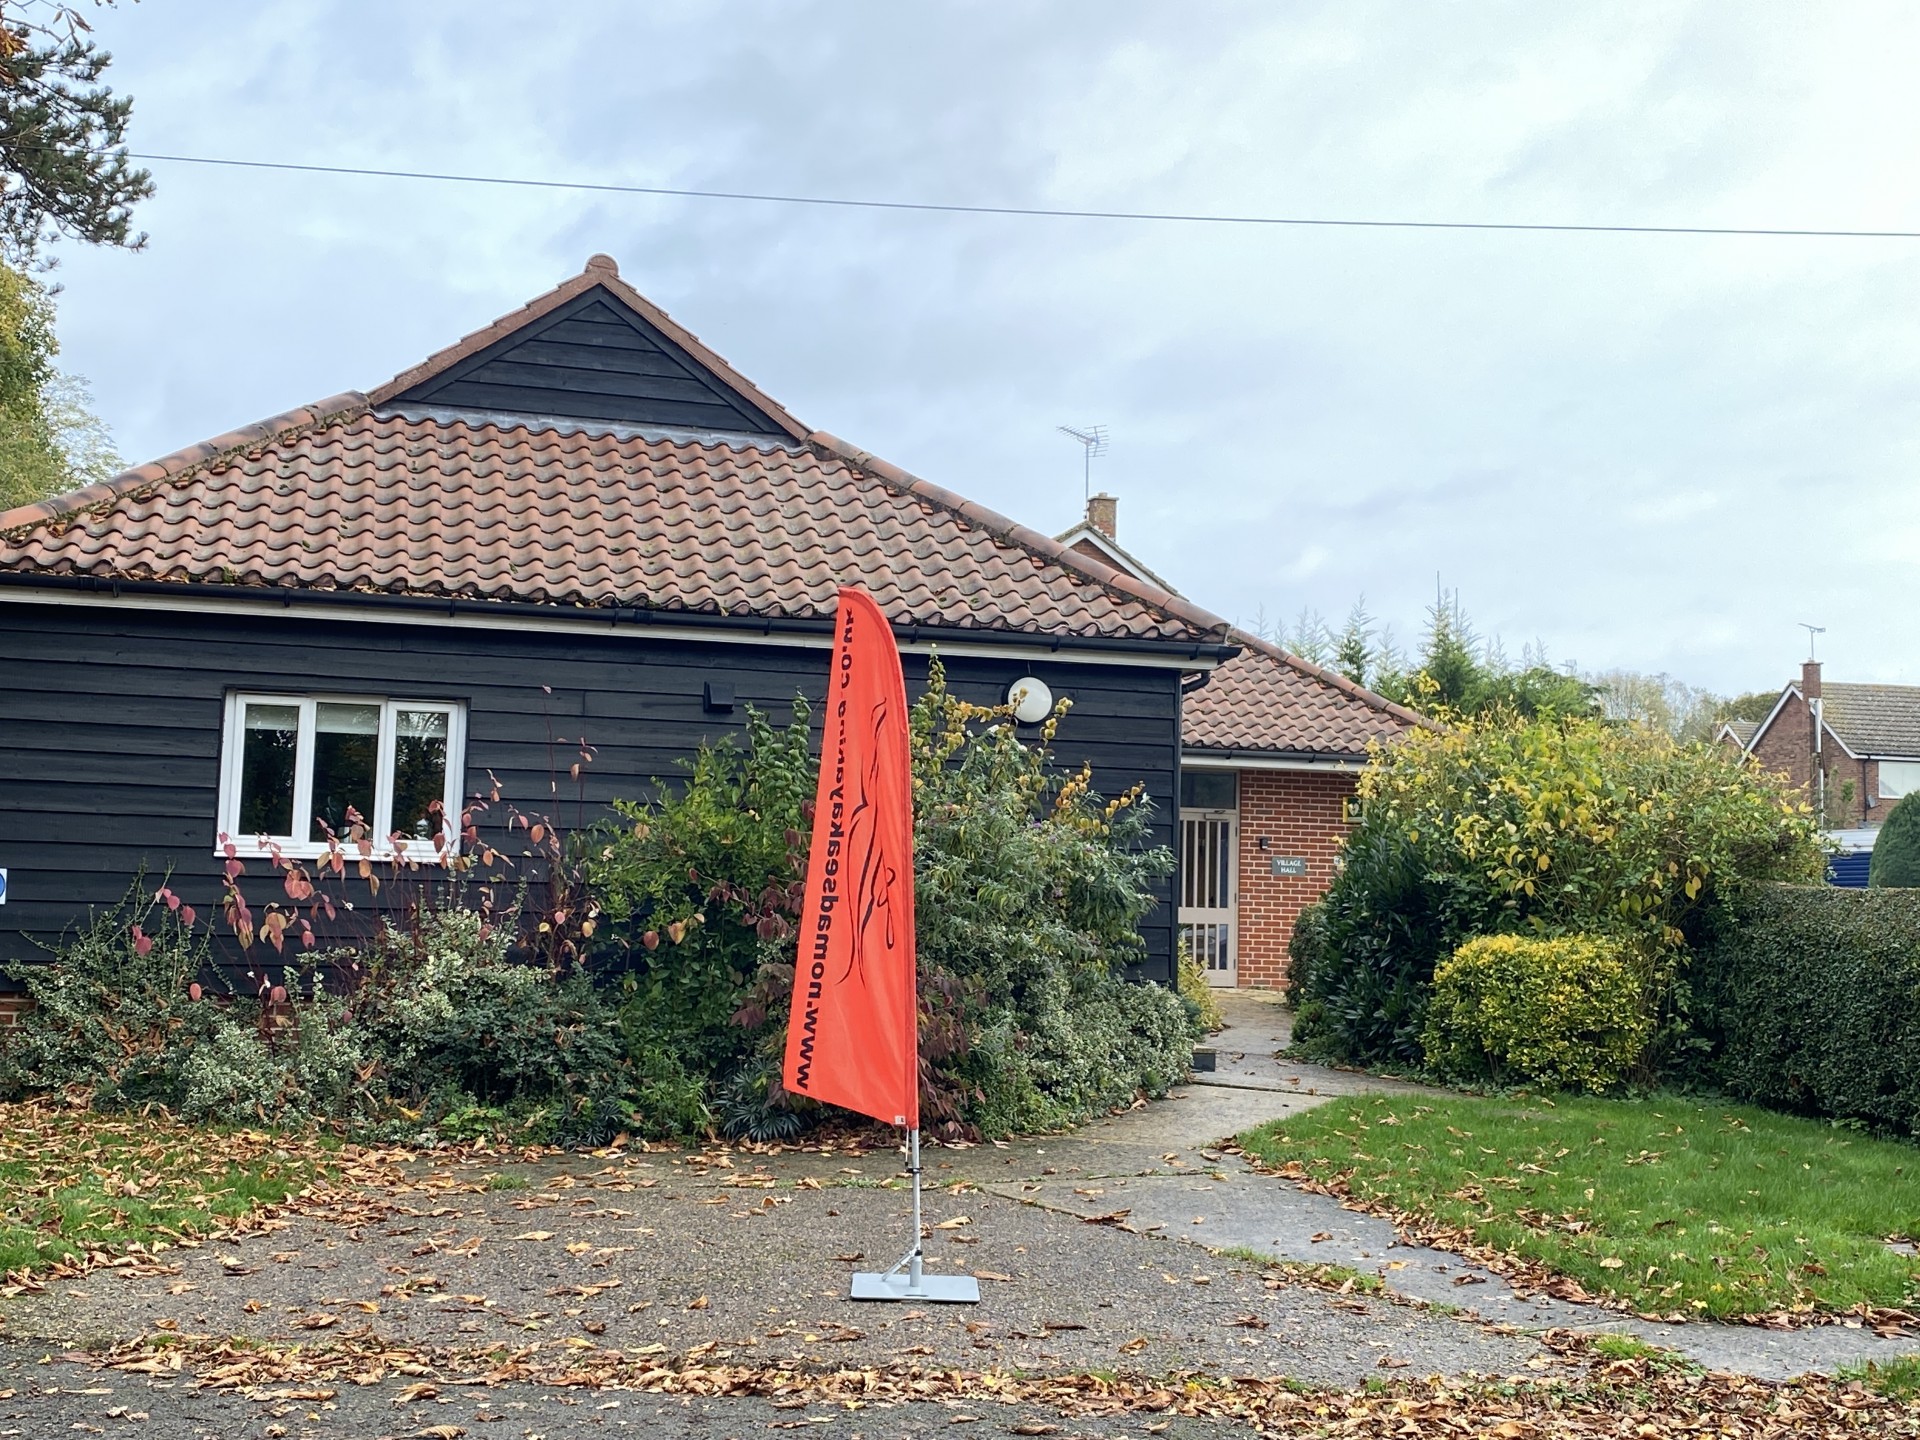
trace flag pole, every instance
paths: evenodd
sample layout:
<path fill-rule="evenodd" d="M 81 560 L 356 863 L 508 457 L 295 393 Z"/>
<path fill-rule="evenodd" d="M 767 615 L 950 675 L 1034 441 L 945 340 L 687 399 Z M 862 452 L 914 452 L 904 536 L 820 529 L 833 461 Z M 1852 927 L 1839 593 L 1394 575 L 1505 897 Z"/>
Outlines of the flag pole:
<path fill-rule="evenodd" d="M 979 1280 L 967 1275 L 931 1276 L 924 1275 L 922 1176 L 920 1130 L 916 1127 L 908 1129 L 908 1166 L 913 1188 L 912 1218 L 913 1228 L 910 1249 L 885 1273 L 857 1272 L 852 1277 L 850 1298 L 857 1300 L 921 1300 L 938 1303 L 979 1303 Z"/>
<path fill-rule="evenodd" d="M 907 1295 L 917 1298 L 924 1296 L 923 1257 L 922 1178 L 919 1128 L 909 1129 L 909 1164 L 913 1188 L 913 1218 L 911 1258 Z"/>

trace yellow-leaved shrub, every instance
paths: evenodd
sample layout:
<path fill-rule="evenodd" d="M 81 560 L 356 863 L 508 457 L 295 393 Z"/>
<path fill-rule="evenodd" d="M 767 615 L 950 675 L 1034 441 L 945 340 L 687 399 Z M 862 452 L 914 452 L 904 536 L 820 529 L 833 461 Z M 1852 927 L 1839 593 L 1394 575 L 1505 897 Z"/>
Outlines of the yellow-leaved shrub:
<path fill-rule="evenodd" d="M 1586 935 L 1540 938 L 1501 934 L 1477 937 L 1461 945 L 1437 967 L 1422 1040 L 1428 1064 L 1448 1079 L 1596 1091 L 1617 1085 L 1636 1066 L 1654 1031 L 1645 964 L 1632 944 L 1612 937 Z"/>

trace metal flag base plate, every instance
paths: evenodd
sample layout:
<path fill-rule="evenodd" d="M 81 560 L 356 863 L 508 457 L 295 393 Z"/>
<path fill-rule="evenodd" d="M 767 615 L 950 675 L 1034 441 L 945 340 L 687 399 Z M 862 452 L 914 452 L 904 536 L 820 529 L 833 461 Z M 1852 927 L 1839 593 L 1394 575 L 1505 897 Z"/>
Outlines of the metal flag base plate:
<path fill-rule="evenodd" d="M 907 1273 L 896 1271 L 891 1273 L 857 1272 L 852 1275 L 850 1299 L 858 1301 L 898 1301 L 909 1300 L 936 1303 L 978 1303 L 980 1299 L 979 1282 L 972 1276 L 938 1276 L 922 1274 L 916 1290 Z"/>
<path fill-rule="evenodd" d="M 922 1173 L 919 1130 L 915 1127 L 908 1132 L 908 1163 L 913 1183 L 912 1223 L 913 1245 L 891 1269 L 885 1273 L 857 1272 L 851 1277 L 850 1299 L 857 1301 L 923 1301 L 937 1303 L 980 1303 L 978 1280 L 970 1276 L 931 1276 L 924 1273 L 923 1260 Z"/>

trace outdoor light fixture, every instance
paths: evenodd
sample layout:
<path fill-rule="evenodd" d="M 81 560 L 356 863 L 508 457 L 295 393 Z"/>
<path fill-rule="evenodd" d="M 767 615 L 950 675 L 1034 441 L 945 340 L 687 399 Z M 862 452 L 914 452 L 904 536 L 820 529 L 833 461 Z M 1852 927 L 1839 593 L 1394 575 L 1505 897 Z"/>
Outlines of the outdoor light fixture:
<path fill-rule="evenodd" d="M 1012 708 L 1016 720 L 1023 724 L 1039 724 L 1050 715 L 1053 707 L 1053 698 L 1049 687 L 1037 678 L 1029 676 L 1015 681 L 1008 689 L 1006 703 Z"/>

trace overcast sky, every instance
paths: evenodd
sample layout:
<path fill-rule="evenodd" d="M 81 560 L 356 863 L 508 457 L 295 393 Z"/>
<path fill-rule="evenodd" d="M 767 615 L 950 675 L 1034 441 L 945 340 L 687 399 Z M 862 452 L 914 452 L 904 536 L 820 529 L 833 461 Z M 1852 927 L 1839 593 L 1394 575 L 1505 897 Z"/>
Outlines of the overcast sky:
<path fill-rule="evenodd" d="M 1441 576 L 1481 628 L 1581 665 L 1662 671 L 1724 692 L 1773 687 L 1794 673 L 1814 621 L 1830 678 L 1920 682 L 1920 242 L 1322 230 L 916 215 L 156 165 L 140 255 L 61 249 L 63 363 L 86 376 L 130 464 L 346 388 L 366 389 L 572 274 L 595 251 L 800 417 L 1030 525 L 1058 533 L 1081 514 L 1080 455 L 1057 424 L 1110 426 L 1094 483 L 1120 495 L 1120 541 L 1199 604 L 1242 622 L 1316 606 L 1337 621 L 1357 596 L 1410 637 Z M 676 186 L 1012 205 L 1340 217 L 1920 229 L 1920 11 L 1907 4 L 1038 3 L 321 3 L 150 0 L 96 16 L 141 151 Z"/>

